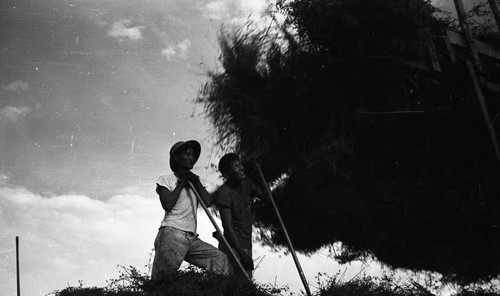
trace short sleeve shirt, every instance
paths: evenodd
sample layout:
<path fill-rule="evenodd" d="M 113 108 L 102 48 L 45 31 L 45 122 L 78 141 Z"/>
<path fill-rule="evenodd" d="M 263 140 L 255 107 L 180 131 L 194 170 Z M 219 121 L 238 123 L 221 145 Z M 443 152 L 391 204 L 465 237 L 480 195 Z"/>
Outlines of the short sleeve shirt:
<path fill-rule="evenodd" d="M 161 223 L 161 226 L 167 226 L 176 228 L 185 231 L 196 233 L 197 223 L 197 212 L 198 202 L 194 193 L 190 188 L 186 187 L 182 189 L 177 202 L 169 212 L 165 212 L 164 218 Z M 157 183 L 171 191 L 175 189 L 177 185 L 177 177 L 173 174 L 160 177 Z"/>
<path fill-rule="evenodd" d="M 227 208 L 231 210 L 232 221 L 232 226 L 239 241 L 243 248 L 247 249 L 251 249 L 252 245 L 252 219 L 251 204 L 254 185 L 250 179 L 243 179 L 241 182 L 241 188 L 236 189 L 227 184 L 223 184 L 215 193 L 215 202 L 218 208 Z"/>

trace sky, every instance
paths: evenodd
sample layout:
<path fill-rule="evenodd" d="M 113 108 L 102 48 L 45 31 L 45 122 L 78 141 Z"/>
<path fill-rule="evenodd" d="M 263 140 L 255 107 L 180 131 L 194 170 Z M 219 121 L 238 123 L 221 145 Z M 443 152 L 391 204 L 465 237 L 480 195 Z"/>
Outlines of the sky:
<path fill-rule="evenodd" d="M 266 20 L 259 15 L 271 4 L 265 0 L 4 0 L 0 4 L 0 289 L 7 296 L 15 295 L 15 237 L 20 236 L 21 293 L 25 295 L 44 295 L 69 285 L 104 286 L 106 281 L 117 277 L 121 266 L 134 266 L 145 273 L 152 253 L 154 239 L 164 212 L 153 189 L 159 176 L 170 173 L 168 166 L 168 150 L 176 141 L 194 139 L 202 143 L 202 154 L 194 171 L 214 185 L 221 181 L 209 164 L 217 163 L 220 154 L 214 146 L 212 129 L 203 115 L 203 107 L 193 104 L 198 91 L 205 81 L 207 71 L 216 70 L 219 53 L 217 35 L 222 25 L 241 25 L 249 18 L 265 24 Z M 275 252 L 255 242 L 254 257 L 261 262 L 254 275 L 257 282 L 289 286 L 293 293 L 301 290 L 302 286 L 291 257 L 282 251 Z M 311 257 L 298 255 L 313 291 L 318 273 L 345 273 L 347 279 L 361 272 L 381 274 L 380 265 L 358 262 L 348 265 L 337 265 L 326 248 Z M 214 229 L 203 212 L 199 212 L 199 231 L 201 238 L 215 245 L 211 233 Z"/>

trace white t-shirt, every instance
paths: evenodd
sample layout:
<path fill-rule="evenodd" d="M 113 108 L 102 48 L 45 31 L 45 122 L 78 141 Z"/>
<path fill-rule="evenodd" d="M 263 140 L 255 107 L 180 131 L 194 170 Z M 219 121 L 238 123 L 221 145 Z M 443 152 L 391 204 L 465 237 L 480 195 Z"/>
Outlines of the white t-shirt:
<path fill-rule="evenodd" d="M 195 193 L 189 188 L 186 187 L 182 189 L 177 202 L 169 212 L 165 212 L 165 216 L 161 223 L 161 226 L 170 226 L 185 231 L 196 233 L 197 225 L 197 214 L 198 202 Z M 173 191 L 176 187 L 178 178 L 173 174 L 160 177 L 157 183 L 162 186 L 166 187 L 168 190 Z"/>

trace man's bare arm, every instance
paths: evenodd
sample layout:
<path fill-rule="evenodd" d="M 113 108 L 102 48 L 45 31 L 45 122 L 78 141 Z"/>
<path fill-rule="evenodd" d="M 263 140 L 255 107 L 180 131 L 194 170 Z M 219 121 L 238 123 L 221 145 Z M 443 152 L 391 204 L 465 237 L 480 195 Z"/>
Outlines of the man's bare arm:
<path fill-rule="evenodd" d="M 183 188 L 186 184 L 185 181 L 178 181 L 176 186 L 174 190 L 172 191 L 171 191 L 167 188 L 158 184 L 157 185 L 156 192 L 158 193 L 162 207 L 166 212 L 170 212 L 177 202 L 181 192 Z"/>
<path fill-rule="evenodd" d="M 212 196 L 206 189 L 202 184 L 199 178 L 200 177 L 195 174 L 190 172 L 191 173 L 187 175 L 187 177 L 194 187 L 207 207 L 211 206 L 213 201 L 213 197 Z"/>

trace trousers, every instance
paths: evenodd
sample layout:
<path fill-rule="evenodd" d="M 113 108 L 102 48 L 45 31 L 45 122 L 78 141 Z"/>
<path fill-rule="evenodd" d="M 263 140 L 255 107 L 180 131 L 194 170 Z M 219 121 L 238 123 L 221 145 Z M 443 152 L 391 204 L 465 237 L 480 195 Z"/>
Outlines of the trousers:
<path fill-rule="evenodd" d="M 189 263 L 211 272 L 222 274 L 229 274 L 230 270 L 228 259 L 225 254 L 213 246 L 199 239 L 197 234 L 180 230 L 173 227 L 166 226 L 160 228 L 154 243 L 155 249 L 155 254 L 152 269 L 152 279 L 156 279 L 160 278 L 162 274 L 166 274 L 177 271 L 184 259 Z"/>
<path fill-rule="evenodd" d="M 238 265 L 228 248 L 224 243 L 220 242 L 219 241 L 218 249 L 225 253 L 228 258 L 229 266 L 230 271 L 229 269 L 230 274 L 242 274 L 241 268 Z M 243 248 L 243 250 L 248 256 L 252 257 L 252 250 Z M 247 275 L 251 277 L 252 277 L 253 271 L 252 269 L 245 269 L 246 276 Z M 234 255 L 235 254 L 236 255 L 236 259 L 240 260 L 240 257 L 233 248 Z"/>

